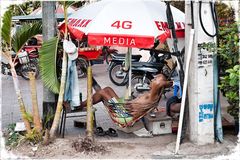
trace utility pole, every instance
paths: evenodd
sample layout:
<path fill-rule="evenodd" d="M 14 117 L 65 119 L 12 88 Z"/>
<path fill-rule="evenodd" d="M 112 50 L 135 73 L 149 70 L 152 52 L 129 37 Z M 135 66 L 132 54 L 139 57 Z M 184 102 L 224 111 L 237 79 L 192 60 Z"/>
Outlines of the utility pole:
<path fill-rule="evenodd" d="M 42 4 L 42 15 L 43 33 L 43 41 L 46 41 L 50 39 L 56 35 L 56 27 L 55 10 L 56 6 L 55 3 L 57 2 L 53 1 L 43 1 Z M 55 95 L 48 89 L 44 87 L 43 90 L 43 124 L 45 124 L 46 122 L 47 116 L 54 115 L 55 113 L 56 108 Z M 49 129 L 50 129 L 52 121 L 51 119 L 51 121 L 47 123 L 44 127 L 46 127 Z"/>
<path fill-rule="evenodd" d="M 215 28 L 210 5 L 209 1 L 203 1 L 201 7 L 201 11 L 199 7 L 200 3 L 199 1 L 193 1 L 193 11 L 191 14 L 191 6 L 190 1 L 185 1 L 186 28 L 185 26 L 186 35 L 190 32 L 192 26 L 187 24 L 191 23 L 192 17 L 194 21 L 194 26 L 195 32 L 193 42 L 192 52 L 189 71 L 188 96 L 189 94 L 189 136 L 191 141 L 199 145 L 209 144 L 214 143 L 214 100 L 213 95 L 214 91 L 213 84 L 213 57 L 214 53 L 208 50 L 203 48 L 203 44 L 209 43 L 217 45 L 214 38 L 207 35 L 204 31 L 201 25 L 200 20 L 201 17 L 205 30 L 212 35 L 216 33 L 216 28 Z M 189 46 L 189 38 L 186 37 L 185 42 L 185 46 Z"/>

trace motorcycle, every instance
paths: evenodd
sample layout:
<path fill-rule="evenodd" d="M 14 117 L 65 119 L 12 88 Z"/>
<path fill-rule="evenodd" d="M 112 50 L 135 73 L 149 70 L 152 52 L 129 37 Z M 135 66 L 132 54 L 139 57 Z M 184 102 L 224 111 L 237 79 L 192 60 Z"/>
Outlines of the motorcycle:
<path fill-rule="evenodd" d="M 103 47 L 101 50 L 80 52 L 79 53 L 78 60 L 77 58 L 76 62 L 78 73 L 78 78 L 85 78 L 87 75 L 87 73 L 83 71 L 83 68 L 87 68 L 88 64 L 89 59 L 92 65 L 98 61 L 100 60 L 102 64 L 104 60 L 105 60 L 108 65 L 111 62 L 113 54 L 116 55 L 118 55 L 118 50 L 109 48 L 110 47 L 104 46 Z"/>
<path fill-rule="evenodd" d="M 124 68 L 125 54 L 113 54 L 112 57 L 112 59 L 109 65 L 108 72 L 109 70 L 109 77 L 110 79 L 115 85 L 120 86 L 125 86 L 127 82 L 126 81 L 127 72 L 123 70 L 125 69 Z M 142 56 L 140 55 L 132 55 L 132 62 L 139 62 L 139 61 Z"/>
<path fill-rule="evenodd" d="M 114 55 L 112 56 L 112 60 L 110 64 L 108 69 L 109 73 L 109 77 L 110 79 L 115 85 L 120 86 L 125 86 L 127 84 L 128 80 L 128 72 L 124 67 L 125 58 L 125 54 L 117 54 L 119 55 Z M 157 62 L 158 60 L 157 54 L 153 54 L 152 50 L 151 52 L 150 50 L 150 55 L 151 55 L 148 61 L 149 62 Z M 132 55 L 132 59 L 131 62 L 139 62 L 142 56 L 140 55 Z M 155 48 L 159 45 L 159 41 L 156 41 L 154 44 L 153 48 Z M 140 63 L 142 63 L 141 61 Z"/>
<path fill-rule="evenodd" d="M 15 68 L 17 75 L 22 76 L 24 79 L 29 80 L 29 77 L 28 72 L 33 71 L 35 75 L 36 80 L 37 79 L 39 74 L 38 59 L 38 52 L 32 52 L 28 53 L 23 49 L 22 51 L 18 53 L 18 55 L 14 52 L 11 53 L 12 59 L 14 60 Z M 7 75 L 12 75 L 10 70 L 11 68 L 10 64 L 2 61 L 1 64 L 2 74 Z"/>
<path fill-rule="evenodd" d="M 136 62 L 132 64 L 132 73 L 133 73 L 131 81 L 131 94 L 133 98 L 138 96 L 138 95 L 150 90 L 150 86 L 149 85 L 154 76 L 161 73 L 162 74 L 163 74 L 169 79 L 172 77 L 177 76 L 176 68 L 177 64 L 175 63 L 173 67 L 171 69 L 166 60 L 167 60 L 171 58 L 171 55 L 175 55 L 175 56 L 179 53 L 170 52 L 166 51 L 162 51 L 151 49 L 146 49 L 144 50 L 149 50 L 153 52 L 155 53 L 153 54 L 158 54 L 163 53 L 162 57 L 161 55 L 158 62 L 150 63 L 136 63 Z M 169 87 L 168 89 L 164 89 L 163 94 L 166 98 L 165 93 L 170 91 Z M 180 54 L 183 55 L 184 51 L 184 48 Z"/>
<path fill-rule="evenodd" d="M 102 54 L 104 58 L 103 58 L 106 62 L 107 64 L 111 64 L 110 63 L 112 59 L 112 58 L 113 55 L 117 55 L 118 54 L 118 50 L 116 49 L 111 49 L 111 48 L 107 46 L 103 46 L 102 50 Z"/>
<path fill-rule="evenodd" d="M 151 55 L 148 61 L 146 62 L 139 62 L 141 55 L 132 55 L 132 75 L 135 75 L 139 77 L 139 76 L 144 72 L 137 69 L 142 66 L 147 66 L 149 70 L 149 67 L 153 69 L 155 71 L 150 71 L 152 72 L 155 74 L 156 74 L 169 71 L 169 68 L 166 61 L 165 60 L 165 55 L 163 55 L 159 56 L 160 53 L 156 52 L 155 53 L 153 49 L 139 49 L 142 50 L 149 50 Z M 121 57 L 118 56 L 114 57 L 113 55 L 112 63 L 111 61 L 109 72 L 109 77 L 112 82 L 116 85 L 121 86 L 125 86 L 128 82 L 128 70 L 125 70 L 124 67 L 124 59 L 125 61 L 124 55 Z M 146 78 L 147 80 L 147 78 L 151 80 L 153 78 L 149 78 L 149 74 Z M 152 64 L 155 63 L 157 64 Z"/>

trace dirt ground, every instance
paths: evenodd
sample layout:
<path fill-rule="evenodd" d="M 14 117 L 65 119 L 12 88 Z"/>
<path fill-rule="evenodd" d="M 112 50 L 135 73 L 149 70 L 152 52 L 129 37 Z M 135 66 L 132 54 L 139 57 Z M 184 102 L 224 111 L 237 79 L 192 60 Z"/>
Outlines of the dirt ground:
<path fill-rule="evenodd" d="M 88 153 L 86 152 L 77 152 L 73 146 L 73 142 L 83 137 L 76 137 L 58 138 L 52 143 L 47 146 L 39 145 L 32 145 L 28 143 L 24 143 L 21 145 L 9 151 L 14 155 L 20 159 L 28 157 L 31 159 L 183 159 L 187 158 L 190 159 L 201 158 L 208 159 L 220 156 L 224 156 L 223 160 L 224 159 L 238 159 L 240 156 L 239 144 L 237 144 L 237 136 L 229 134 L 224 136 L 224 141 L 222 144 L 218 143 L 207 145 L 202 146 L 198 146 L 192 143 L 187 140 L 180 146 L 179 155 L 174 155 L 176 135 L 172 134 L 167 135 L 157 136 L 150 138 L 139 138 L 133 137 L 121 139 L 117 137 L 116 138 L 104 137 L 95 137 L 95 143 L 105 146 L 106 151 L 102 153 L 102 152 L 95 153 L 93 152 Z M 230 158 L 230 154 L 237 154 Z M 7 158 L 7 156 L 1 156 Z"/>

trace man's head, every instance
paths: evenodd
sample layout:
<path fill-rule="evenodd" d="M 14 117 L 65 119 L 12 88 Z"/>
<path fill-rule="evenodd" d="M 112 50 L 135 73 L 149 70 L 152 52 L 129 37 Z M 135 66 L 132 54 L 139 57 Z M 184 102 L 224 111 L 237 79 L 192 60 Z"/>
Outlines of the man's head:
<path fill-rule="evenodd" d="M 167 79 L 163 74 L 159 74 L 155 76 L 154 79 L 153 78 L 150 84 L 151 89 L 152 88 L 165 87 L 169 87 L 173 85 L 173 82 L 171 81 L 167 81 Z"/>

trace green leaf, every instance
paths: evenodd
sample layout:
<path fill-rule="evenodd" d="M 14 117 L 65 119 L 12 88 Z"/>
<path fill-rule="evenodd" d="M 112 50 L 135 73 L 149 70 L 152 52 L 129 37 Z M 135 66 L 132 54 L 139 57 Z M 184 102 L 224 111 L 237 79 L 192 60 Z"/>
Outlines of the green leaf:
<path fill-rule="evenodd" d="M 12 40 L 12 47 L 16 53 L 17 52 L 25 45 L 25 44 L 28 40 L 29 39 L 34 36 L 38 34 L 41 34 L 42 32 L 42 24 L 38 22 L 31 24 L 26 24 L 22 26 L 20 30 L 19 29 L 13 37 Z"/>
<path fill-rule="evenodd" d="M 40 61 L 40 71 L 43 83 L 48 88 L 54 93 L 59 93 L 59 82 L 57 78 L 56 67 L 57 48 L 58 46 L 59 37 L 55 37 L 51 39 L 43 43 L 43 44 L 40 50 L 39 49 Z"/>
<path fill-rule="evenodd" d="M 65 7 L 63 8 L 68 8 L 69 7 L 78 1 L 60 1 L 60 5 L 61 4 Z"/>
<path fill-rule="evenodd" d="M 33 115 L 32 117 L 31 113 L 27 112 L 23 115 L 25 119 L 27 119 L 31 124 L 33 121 Z"/>
<path fill-rule="evenodd" d="M 1 31 L 2 33 L 1 35 L 3 40 L 9 45 L 11 45 L 11 26 L 12 28 L 11 24 L 12 25 L 11 21 L 12 19 L 12 15 L 10 10 L 9 10 L 7 11 L 6 11 L 3 17 L 2 21 L 3 23 Z"/>
<path fill-rule="evenodd" d="M 239 71 L 240 67 L 240 65 L 236 65 L 232 68 L 234 69 L 232 70 Z"/>
<path fill-rule="evenodd" d="M 231 67 L 231 69 L 227 69 L 226 72 L 229 73 L 230 73 L 234 71 Z"/>

